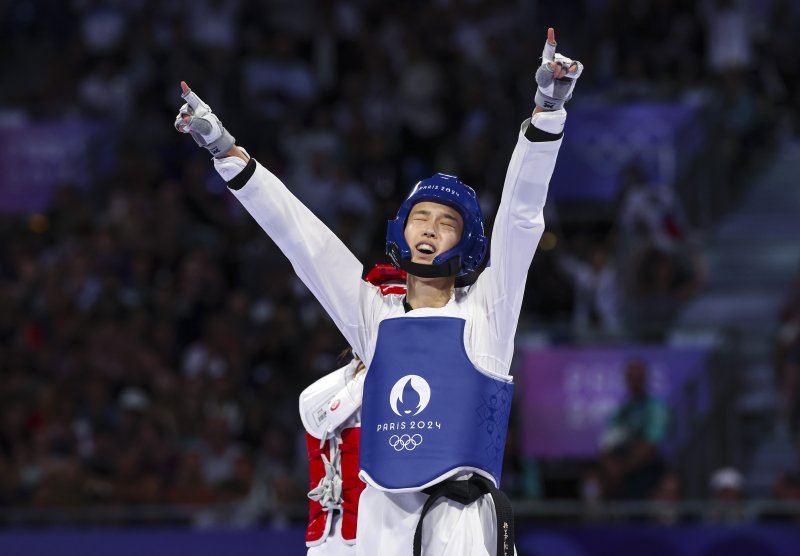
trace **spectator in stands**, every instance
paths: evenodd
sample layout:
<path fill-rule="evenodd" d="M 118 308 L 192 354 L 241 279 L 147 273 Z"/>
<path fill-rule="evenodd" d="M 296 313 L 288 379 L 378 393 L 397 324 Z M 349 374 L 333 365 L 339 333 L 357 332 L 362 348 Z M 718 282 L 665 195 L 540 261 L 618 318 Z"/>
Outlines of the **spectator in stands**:
<path fill-rule="evenodd" d="M 735 523 L 743 521 L 745 517 L 743 503 L 745 499 L 744 479 L 741 473 L 734 467 L 723 467 L 714 471 L 709 480 L 709 485 L 711 497 L 707 520 L 716 523 Z"/>
<path fill-rule="evenodd" d="M 570 255 L 562 255 L 559 260 L 562 271 L 571 279 L 574 289 L 573 322 L 573 332 L 578 339 L 595 338 L 616 338 L 622 333 L 622 316 L 620 312 L 618 274 L 608 249 L 603 245 L 598 243 L 591 246 L 586 260 Z"/>
<path fill-rule="evenodd" d="M 706 280 L 704 259 L 697 243 L 697 233 L 691 228 L 682 205 L 670 184 L 653 184 L 641 164 L 633 159 L 621 173 L 615 221 L 619 231 L 619 263 L 622 274 L 619 280 L 629 306 L 627 317 L 631 320 L 631 329 L 640 338 L 646 340 L 661 340 L 681 308 Z"/>
<path fill-rule="evenodd" d="M 502 474 L 502 489 L 511 498 L 532 500 L 541 498 L 543 493 L 537 462 L 524 454 L 521 445 L 521 434 L 516 418 L 512 415 L 507 435 Z"/>
<path fill-rule="evenodd" d="M 744 71 L 752 67 L 756 59 L 752 46 L 753 34 L 752 14 L 748 13 L 748 3 L 743 0 L 708 0 L 699 3 L 702 16 L 705 21 L 707 42 L 706 53 L 708 69 L 715 74 L 719 74 L 729 71 Z"/>
<path fill-rule="evenodd" d="M 605 497 L 602 470 L 597 463 L 593 463 L 585 469 L 580 480 L 580 490 L 579 495 L 580 499 L 583 504 L 583 520 L 589 522 L 596 522 L 605 519 L 607 516 L 604 510 L 604 506 L 603 502 Z"/>
<path fill-rule="evenodd" d="M 166 493 L 165 501 L 178 505 L 206 505 L 215 503 L 218 495 L 205 479 L 203 471 L 202 458 L 200 452 L 195 449 L 187 449 L 182 455 L 179 467 Z"/>
<path fill-rule="evenodd" d="M 655 184 L 650 181 L 640 163 L 633 161 L 624 169 L 620 178 L 620 191 L 616 218 L 620 231 L 628 241 L 637 241 L 653 245 L 661 251 L 673 252 L 681 248 L 689 238 L 691 231 L 685 214 L 671 186 L 667 184 Z"/>
<path fill-rule="evenodd" d="M 679 475 L 674 471 L 667 471 L 661 478 L 650 499 L 652 503 L 652 517 L 654 522 L 660 525 L 674 525 L 686 519 L 681 513 L 681 505 L 683 494 L 683 485 Z"/>
<path fill-rule="evenodd" d="M 779 503 L 796 504 L 800 501 L 800 477 L 796 471 L 784 471 L 779 473 L 772 485 L 772 498 Z M 796 522 L 800 521 L 800 512 L 787 508 L 777 508 L 768 512 L 763 516 L 765 521 L 789 521 Z"/>
<path fill-rule="evenodd" d="M 635 272 L 632 310 L 634 324 L 632 328 L 639 339 L 649 341 L 660 341 L 665 337 L 683 305 L 694 295 L 702 283 L 699 274 L 679 265 L 678 259 L 673 255 L 655 248 L 647 248 L 637 258 L 634 266 Z"/>
<path fill-rule="evenodd" d="M 648 393 L 648 369 L 646 363 L 635 358 L 627 364 L 624 370 L 628 396 L 614 412 L 601 438 L 601 463 L 605 496 L 611 499 L 635 499 L 642 500 L 650 497 L 661 479 L 666 467 L 659 448 L 667 433 L 670 412 L 665 402 Z"/>

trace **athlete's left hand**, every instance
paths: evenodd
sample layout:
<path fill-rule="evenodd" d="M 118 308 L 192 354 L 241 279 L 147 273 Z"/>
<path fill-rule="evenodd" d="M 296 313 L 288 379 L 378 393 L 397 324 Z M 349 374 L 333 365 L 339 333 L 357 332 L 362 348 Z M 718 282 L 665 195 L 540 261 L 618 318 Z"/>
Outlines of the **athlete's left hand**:
<path fill-rule="evenodd" d="M 546 111 L 555 111 L 561 109 L 572 96 L 574 87 L 583 70 L 583 66 L 579 61 L 574 60 L 555 52 L 556 44 L 554 28 L 549 28 L 547 37 L 542 56 L 542 63 L 536 73 L 537 90 L 535 98 L 537 108 Z"/>

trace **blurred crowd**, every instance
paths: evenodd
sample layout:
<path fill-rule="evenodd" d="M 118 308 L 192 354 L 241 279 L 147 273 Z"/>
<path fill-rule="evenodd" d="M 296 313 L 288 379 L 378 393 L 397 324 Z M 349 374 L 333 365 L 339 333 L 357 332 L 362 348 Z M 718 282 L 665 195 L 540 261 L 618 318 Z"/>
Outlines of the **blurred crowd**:
<path fill-rule="evenodd" d="M 229 195 L 204 151 L 172 128 L 183 78 L 210 104 L 241 145 L 278 176 L 343 239 L 367 266 L 383 261 L 384 224 L 410 183 L 437 170 L 455 173 L 478 189 L 488 215 L 494 212 L 519 124 L 533 109 L 534 74 L 547 26 L 586 66 L 575 102 L 624 103 L 646 99 L 699 104 L 712 140 L 702 153 L 720 187 L 735 199 L 762 146 L 797 129 L 800 81 L 794 47 L 799 15 L 792 2 L 571 0 L 566 2 L 444 0 L 427 2 L 201 0 L 166 2 L 148 0 L 53 0 L 30 3 L 0 3 L 0 43 L 7 54 L 0 70 L 0 121 L 35 123 L 78 118 L 102 122 L 116 146 L 113 168 L 85 190 L 66 182 L 56 189 L 46 212 L 34 216 L 5 214 L 0 224 L 0 506 L 58 507 L 103 504 L 239 504 L 222 518 L 237 523 L 256 523 L 302 504 L 308 487 L 296 394 L 315 379 L 339 366 L 343 340 L 276 248 Z M 608 338 L 661 339 L 681 304 L 702 286 L 704 271 L 690 207 L 684 207 L 674 184 L 649 184 L 633 161 L 620 180 L 618 203 L 589 230 L 551 212 L 559 247 L 541 250 L 532 266 L 522 321 L 566 330 L 561 339 L 588 341 Z M 658 316 L 651 331 L 634 326 L 637 310 Z"/>

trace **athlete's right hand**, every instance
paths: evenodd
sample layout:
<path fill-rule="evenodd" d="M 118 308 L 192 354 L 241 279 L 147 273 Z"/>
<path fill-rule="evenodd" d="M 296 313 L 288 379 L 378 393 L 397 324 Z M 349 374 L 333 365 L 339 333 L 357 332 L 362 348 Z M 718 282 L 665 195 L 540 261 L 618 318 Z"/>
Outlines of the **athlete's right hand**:
<path fill-rule="evenodd" d="M 189 133 L 199 145 L 207 149 L 216 157 L 224 157 L 235 144 L 235 139 L 224 127 L 208 105 L 201 100 L 189 87 L 183 80 L 181 84 L 182 92 L 181 96 L 186 102 L 180 109 L 174 124 L 177 131 L 184 133 Z"/>

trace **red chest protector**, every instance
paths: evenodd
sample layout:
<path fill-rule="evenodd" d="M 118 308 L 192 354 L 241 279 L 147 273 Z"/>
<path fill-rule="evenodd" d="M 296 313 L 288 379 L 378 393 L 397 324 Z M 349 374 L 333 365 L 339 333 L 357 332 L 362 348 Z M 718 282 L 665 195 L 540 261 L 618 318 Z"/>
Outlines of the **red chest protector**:
<path fill-rule="evenodd" d="M 358 373 L 360 361 L 354 358 L 349 364 L 319 379 L 301 393 L 299 401 L 300 416 L 305 428 L 310 470 L 309 518 L 306 536 L 306 543 L 308 547 L 323 544 L 331 533 L 334 511 L 341 512 L 341 531 L 343 542 L 355 545 L 359 497 L 366 485 L 359 479 L 360 411 L 363 393 L 364 373 Z M 379 287 L 383 295 L 405 293 L 406 273 L 389 265 L 376 265 L 365 278 L 367 282 Z"/>
<path fill-rule="evenodd" d="M 333 511 L 339 510 L 342 516 L 341 531 L 343 540 L 354 544 L 356 537 L 358 502 L 365 485 L 358 477 L 359 461 L 360 427 L 353 427 L 341 430 L 341 443 L 336 439 L 328 439 L 320 447 L 320 440 L 306 432 L 306 438 L 309 457 L 310 481 L 309 485 L 312 492 L 324 481 L 328 481 L 330 487 L 338 491 L 331 483 L 341 484 L 341 496 L 334 496 L 335 504 L 328 503 L 325 508 L 318 500 L 309 499 L 309 518 L 306 535 L 306 545 L 311 546 L 321 544 L 331 533 L 331 528 Z M 333 467 L 334 474 L 326 467 Z"/>

